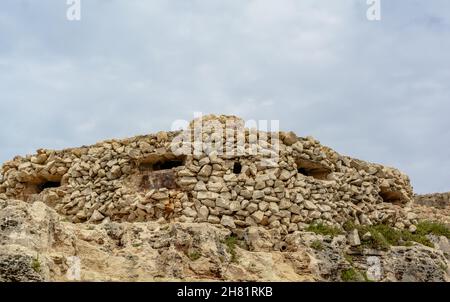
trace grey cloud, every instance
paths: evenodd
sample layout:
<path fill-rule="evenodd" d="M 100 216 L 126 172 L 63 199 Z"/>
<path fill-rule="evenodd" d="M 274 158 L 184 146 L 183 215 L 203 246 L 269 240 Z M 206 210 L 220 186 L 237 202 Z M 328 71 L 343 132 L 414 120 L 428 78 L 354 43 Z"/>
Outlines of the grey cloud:
<path fill-rule="evenodd" d="M 365 19 L 366 1 L 263 0 L 253 1 L 124 1 L 82 0 L 82 21 L 69 23 L 65 18 L 66 0 L 28 1 L 7 0 L 2 2 L 0 13 L 0 116 L 2 121 L 0 162 L 41 147 L 60 148 L 92 143 L 106 138 L 131 136 L 170 128 L 172 121 L 179 119 L 191 120 L 194 111 L 237 114 L 246 119 L 279 119 L 282 129 L 295 131 L 300 135 L 312 135 L 341 153 L 397 167 L 410 175 L 417 192 L 450 191 L 450 132 L 449 108 L 450 54 L 449 2 L 444 0 L 424 1 L 382 1 L 382 22 L 370 22 Z"/>

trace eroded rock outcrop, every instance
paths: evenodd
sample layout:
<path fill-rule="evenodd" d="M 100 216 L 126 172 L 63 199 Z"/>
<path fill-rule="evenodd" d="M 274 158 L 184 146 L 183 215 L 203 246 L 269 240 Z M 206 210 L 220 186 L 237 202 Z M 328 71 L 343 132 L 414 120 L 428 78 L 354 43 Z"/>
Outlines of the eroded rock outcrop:
<path fill-rule="evenodd" d="M 17 200 L 1 200 L 0 205 L 0 247 L 0 281 L 173 281 L 179 280 L 287 281 L 342 281 L 347 271 L 356 270 L 362 275 L 354 277 L 364 281 L 364 275 L 374 281 L 448 281 L 447 261 L 442 250 L 417 245 L 404 247 L 394 247 L 388 251 L 365 250 L 361 251 L 353 250 L 344 235 L 330 236 L 304 231 L 296 231 L 284 237 L 277 229 L 268 229 L 261 226 L 247 228 L 235 233 L 222 226 L 207 223 L 111 222 L 75 224 L 66 220 L 42 202 L 29 203 Z"/>

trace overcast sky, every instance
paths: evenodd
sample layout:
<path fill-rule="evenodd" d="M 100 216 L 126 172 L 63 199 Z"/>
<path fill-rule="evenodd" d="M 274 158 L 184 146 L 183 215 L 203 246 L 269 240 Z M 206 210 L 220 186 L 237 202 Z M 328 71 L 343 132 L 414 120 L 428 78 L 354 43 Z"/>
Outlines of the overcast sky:
<path fill-rule="evenodd" d="M 368 21 L 366 17 L 367 0 L 150 0 L 81 0 L 81 20 L 69 22 L 66 17 L 67 0 L 2 0 L 0 4 L 0 162 L 32 152 L 41 147 L 54 149 L 90 144 L 109 138 L 120 138 L 170 129 L 172 122 L 177 119 L 192 120 L 193 112 L 235 114 L 247 119 L 279 120 L 282 130 L 292 130 L 301 136 L 311 135 L 343 154 L 396 167 L 410 175 L 415 190 L 420 193 L 450 190 L 450 0 L 381 0 L 381 21 Z"/>

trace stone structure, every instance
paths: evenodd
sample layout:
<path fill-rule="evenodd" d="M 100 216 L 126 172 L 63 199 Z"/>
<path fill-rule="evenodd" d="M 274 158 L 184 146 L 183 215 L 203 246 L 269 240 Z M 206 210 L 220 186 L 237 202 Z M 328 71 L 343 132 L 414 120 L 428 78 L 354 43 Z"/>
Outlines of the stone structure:
<path fill-rule="evenodd" d="M 0 177 L 0 199 L 18 199 L 29 202 L 42 201 L 74 223 L 110 221 L 139 222 L 157 220 L 188 222 L 205 222 L 222 225 L 232 229 L 250 226 L 261 226 L 278 229 L 285 234 L 301 229 L 307 224 L 319 222 L 326 224 L 341 225 L 348 220 L 362 224 L 386 223 L 403 229 L 417 222 L 408 215 L 408 205 L 414 197 L 408 177 L 395 169 L 343 156 L 310 137 L 297 137 L 293 132 L 279 132 L 279 141 L 258 139 L 269 136 L 267 132 L 255 132 L 245 129 L 244 149 L 234 155 L 223 155 L 215 151 L 198 154 L 178 155 L 172 151 L 173 141 L 181 132 L 166 132 L 120 140 L 108 140 L 94 145 L 58 151 L 39 149 L 36 154 L 23 157 L 17 157 L 3 165 Z M 230 116 L 210 116 L 203 118 L 202 125 L 213 120 L 221 126 L 222 133 L 205 128 L 201 135 L 204 141 L 216 140 L 218 133 L 225 138 L 234 138 L 227 146 L 238 151 L 237 137 L 229 126 L 228 121 L 241 122 L 238 118 Z M 278 165 L 273 167 L 261 164 L 265 152 L 252 152 L 251 140 L 256 133 L 258 137 L 256 151 L 279 142 Z"/>
<path fill-rule="evenodd" d="M 438 208 L 443 209 L 449 206 L 450 206 L 450 192 L 446 192 L 448 193 L 439 193 L 420 195 L 416 195 L 414 196 L 414 200 L 416 204 L 421 205 L 430 206 Z"/>

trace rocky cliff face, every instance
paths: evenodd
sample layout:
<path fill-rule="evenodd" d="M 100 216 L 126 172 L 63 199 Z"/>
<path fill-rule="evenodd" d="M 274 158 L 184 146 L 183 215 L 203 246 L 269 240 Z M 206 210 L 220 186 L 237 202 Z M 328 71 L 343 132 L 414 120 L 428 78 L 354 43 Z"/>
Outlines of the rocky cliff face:
<path fill-rule="evenodd" d="M 394 281 L 398 280 L 447 281 L 448 229 L 420 224 L 430 213 L 414 204 L 412 188 L 406 175 L 395 169 L 342 156 L 311 137 L 301 138 L 290 132 L 262 132 L 244 128 L 241 119 L 227 116 L 209 116 L 201 120 L 192 121 L 189 131 L 165 132 L 122 140 L 105 141 L 94 145 L 58 151 L 40 149 L 37 154 L 14 158 L 3 165 L 0 176 L 0 281 L 74 280 L 328 280 L 332 281 L 361 280 Z M 445 223 L 447 215 L 434 217 Z"/>
<path fill-rule="evenodd" d="M 111 222 L 75 224 L 67 221 L 50 207 L 41 202 L 28 203 L 16 200 L 0 200 L 0 281 L 179 281 L 183 280 L 286 281 L 449 281 L 447 265 L 450 250 L 447 238 L 434 236 L 435 248 L 417 244 L 410 246 L 393 246 L 386 250 L 367 248 L 359 248 L 351 234 L 325 235 L 309 231 L 296 231 L 284 237 L 278 230 L 261 227 L 249 227 L 234 233 L 225 227 L 208 223 L 127 222 Z"/>

